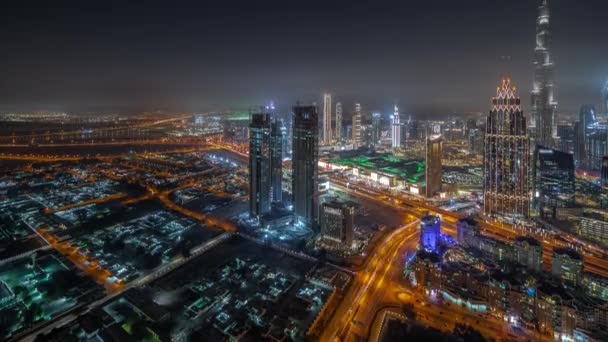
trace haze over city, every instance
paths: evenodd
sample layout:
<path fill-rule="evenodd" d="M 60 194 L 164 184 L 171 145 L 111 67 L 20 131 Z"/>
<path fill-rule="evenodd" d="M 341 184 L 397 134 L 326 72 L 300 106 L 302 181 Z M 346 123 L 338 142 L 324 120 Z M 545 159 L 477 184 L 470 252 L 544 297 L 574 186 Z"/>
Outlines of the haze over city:
<path fill-rule="evenodd" d="M 34 8 L 13 2 L 3 4 L 1 14 L 3 52 L 0 58 L 0 108 L 6 110 L 111 111 L 145 110 L 204 111 L 227 109 L 246 109 L 273 100 L 281 109 L 288 109 L 296 100 L 317 101 L 319 91 L 334 91 L 345 102 L 360 101 L 373 110 L 389 111 L 393 102 L 398 102 L 407 113 L 443 118 L 453 112 L 484 112 L 496 80 L 508 75 L 515 79 L 523 95 L 531 91 L 534 36 L 535 1 L 448 1 L 380 1 L 371 3 L 356 1 L 310 1 L 299 3 L 276 1 L 183 2 L 176 4 L 157 2 L 143 4 L 125 3 L 53 2 Z M 576 113 L 581 103 L 599 102 L 599 90 L 608 77 L 604 56 L 608 55 L 608 46 L 604 44 L 608 23 L 603 19 L 608 6 L 603 0 L 574 1 L 556 0 L 552 10 L 555 60 L 561 114 Z M 529 96 L 523 96 L 525 108 L 529 107 Z"/>

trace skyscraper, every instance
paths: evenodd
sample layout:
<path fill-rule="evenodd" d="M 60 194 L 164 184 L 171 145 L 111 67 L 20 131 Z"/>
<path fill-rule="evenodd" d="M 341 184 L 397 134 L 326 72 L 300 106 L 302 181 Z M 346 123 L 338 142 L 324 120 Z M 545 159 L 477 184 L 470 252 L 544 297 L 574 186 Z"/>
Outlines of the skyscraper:
<path fill-rule="evenodd" d="M 381 138 L 381 134 L 382 122 L 381 114 L 376 112 L 377 113 L 372 113 L 372 130 L 371 135 L 372 139 L 372 144 L 375 146 L 379 144 Z"/>
<path fill-rule="evenodd" d="M 492 108 L 487 118 L 485 140 L 484 163 L 484 214 L 491 216 L 498 215 L 528 217 L 530 203 L 528 187 L 529 143 L 527 132 L 526 120 L 522 111 L 520 98 L 516 97 L 516 89 L 511 83 L 510 79 L 505 79 L 497 89 L 497 95 L 492 100 Z"/>
<path fill-rule="evenodd" d="M 425 180 L 426 184 L 425 193 L 427 197 L 431 197 L 441 190 L 442 180 L 442 166 L 443 144 L 443 138 L 439 132 L 439 126 L 437 126 L 437 131 L 427 137 L 426 146 L 425 175 Z"/>
<path fill-rule="evenodd" d="M 394 112 L 392 116 L 391 115 L 392 121 L 392 132 L 391 136 L 392 142 L 392 147 L 393 149 L 398 148 L 401 146 L 401 127 L 400 123 L 399 110 L 397 105 L 395 105 L 394 108 Z"/>
<path fill-rule="evenodd" d="M 332 99 L 331 94 L 325 93 L 323 97 L 323 119 L 322 123 L 323 145 L 332 145 Z"/>
<path fill-rule="evenodd" d="M 348 204 L 335 201 L 323 203 L 321 206 L 320 215 L 321 236 L 326 242 L 339 248 L 348 249 L 352 248 L 353 234 L 354 212 L 354 207 Z"/>
<path fill-rule="evenodd" d="M 271 199 L 273 203 L 282 203 L 282 171 L 283 149 L 283 127 L 282 122 L 275 118 L 271 125 L 271 138 L 270 142 L 271 154 L 271 179 L 272 197 Z"/>
<path fill-rule="evenodd" d="M 579 114 L 579 120 L 576 125 L 575 148 L 575 157 L 579 166 L 586 169 L 588 168 L 587 158 L 588 148 L 588 136 L 592 131 L 596 122 L 595 108 L 591 105 L 582 105 Z"/>
<path fill-rule="evenodd" d="M 337 102 L 336 105 L 336 114 L 336 138 L 337 142 L 342 142 L 343 130 L 343 115 L 342 106 L 341 102 Z"/>
<path fill-rule="evenodd" d="M 361 126 L 362 122 L 362 118 L 361 107 L 360 103 L 355 103 L 355 110 L 352 116 L 352 138 L 353 148 L 357 148 L 361 146 L 362 142 L 362 128 Z"/>
<path fill-rule="evenodd" d="M 252 217 L 259 218 L 270 211 L 271 207 L 271 179 L 270 175 L 271 169 L 271 149 L 270 145 L 271 139 L 271 127 L 270 114 L 261 112 L 263 113 L 255 113 L 251 115 L 249 129 L 249 179 L 250 193 L 249 210 Z"/>
<path fill-rule="evenodd" d="M 550 13 L 547 0 L 542 0 L 539 9 L 539 13 L 536 24 L 536 47 L 534 53 L 534 78 L 532 94 L 532 106 L 531 111 L 532 125 L 536 127 L 534 139 L 536 143 L 549 147 L 553 147 L 553 132 L 557 107 L 557 103 L 554 97 L 554 80 L 553 71 L 554 65 L 550 54 L 551 44 L 550 19 Z"/>
<path fill-rule="evenodd" d="M 439 244 L 440 236 L 440 218 L 436 216 L 427 215 L 421 218 L 420 229 L 420 244 L 421 248 L 427 251 L 432 252 L 436 252 Z"/>
<path fill-rule="evenodd" d="M 608 118 L 608 82 L 607 80 L 602 91 L 602 101 L 604 117 L 607 118 Z"/>
<path fill-rule="evenodd" d="M 543 216 L 548 215 L 555 217 L 557 208 L 570 208 L 575 206 L 575 172 L 574 162 L 572 154 L 567 153 L 537 145 L 534 153 L 533 170 L 533 206 Z"/>
<path fill-rule="evenodd" d="M 318 214 L 318 121 L 317 107 L 313 106 L 305 106 L 297 105 L 293 108 L 294 116 L 293 132 L 292 173 L 292 185 L 294 214 L 299 222 L 313 226 L 316 225 Z"/>

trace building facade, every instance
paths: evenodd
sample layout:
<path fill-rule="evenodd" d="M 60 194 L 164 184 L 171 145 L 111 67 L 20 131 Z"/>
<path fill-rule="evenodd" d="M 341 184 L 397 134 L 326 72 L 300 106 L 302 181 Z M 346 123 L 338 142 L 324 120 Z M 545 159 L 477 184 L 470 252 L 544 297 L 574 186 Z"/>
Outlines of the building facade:
<path fill-rule="evenodd" d="M 442 183 L 442 168 L 443 146 L 443 137 L 439 134 L 432 134 L 427 137 L 426 146 L 425 173 L 425 183 L 426 181 L 425 193 L 426 197 L 431 197 L 441 191 Z"/>
<path fill-rule="evenodd" d="M 270 142 L 271 154 L 271 180 L 272 196 L 271 201 L 274 203 L 282 203 L 282 185 L 283 169 L 282 165 L 283 157 L 283 152 L 284 130 L 281 121 L 274 119 L 271 125 L 271 138 Z"/>
<path fill-rule="evenodd" d="M 397 105 L 395 105 L 394 108 L 394 112 L 392 116 L 391 115 L 392 120 L 391 125 L 392 130 L 391 139 L 392 144 L 391 145 L 393 149 L 401 147 L 401 127 L 400 123 L 399 110 Z"/>
<path fill-rule="evenodd" d="M 536 46 L 534 52 L 534 81 L 533 81 L 531 116 L 532 120 L 531 124 L 536 127 L 534 139 L 535 143 L 550 147 L 554 147 L 553 132 L 557 107 L 557 102 L 554 96 L 554 65 L 551 56 L 551 51 L 550 11 L 548 5 L 547 0 L 542 0 L 539 10 L 539 14 L 536 23 Z"/>
<path fill-rule="evenodd" d="M 271 210 L 271 126 L 270 113 L 255 113 L 250 116 L 249 135 L 249 201 L 249 210 L 251 217 L 259 218 Z"/>
<path fill-rule="evenodd" d="M 526 268 L 535 272 L 540 272 L 542 264 L 542 247 L 541 243 L 537 240 L 533 238 L 529 237 L 517 237 L 513 243 L 513 260 L 517 263 L 526 267 Z"/>
<path fill-rule="evenodd" d="M 298 221 L 307 225 L 316 226 L 318 215 L 318 121 L 317 107 L 313 106 L 302 106 L 298 105 L 293 108 L 294 118 L 293 128 L 292 177 L 292 186 L 294 214 Z"/>
<path fill-rule="evenodd" d="M 373 146 L 377 146 L 380 144 L 382 128 L 382 117 L 380 113 L 374 112 L 376 113 L 372 113 L 371 137 L 371 141 Z"/>
<path fill-rule="evenodd" d="M 348 249 L 352 247 L 353 237 L 354 211 L 355 211 L 353 206 L 348 204 L 334 201 L 321 204 L 320 215 L 321 237 L 324 241 L 334 245 L 340 249 Z"/>
<path fill-rule="evenodd" d="M 335 130 L 336 136 L 336 140 L 339 144 L 340 143 L 342 142 L 343 132 L 343 116 L 342 105 L 339 101 L 336 104 L 336 113 L 335 111 L 336 117 L 335 119 L 336 123 L 336 132 Z"/>
<path fill-rule="evenodd" d="M 541 216 L 548 216 L 555 217 L 557 208 L 571 208 L 575 206 L 575 173 L 574 160 L 572 154 L 567 153 L 537 145 L 534 153 L 533 170 L 533 203 L 534 209 L 538 211 Z"/>
<path fill-rule="evenodd" d="M 421 218 L 420 229 L 420 248 L 428 252 L 437 252 L 439 246 L 440 240 L 440 226 L 441 226 L 439 217 L 430 215 L 428 215 Z"/>
<path fill-rule="evenodd" d="M 567 248 L 553 249 L 551 274 L 555 277 L 558 278 L 565 283 L 575 286 L 581 285 L 581 283 L 583 268 L 583 261 L 582 256 L 575 251 Z"/>
<path fill-rule="evenodd" d="M 528 182 L 529 160 L 529 143 L 526 120 L 522 110 L 520 98 L 516 96 L 515 89 L 509 79 L 505 79 L 497 90 L 497 95 L 492 100 L 492 108 L 487 118 L 485 138 L 484 165 L 484 214 L 492 216 L 528 217 L 530 202 L 530 198 Z"/>
<path fill-rule="evenodd" d="M 323 145 L 332 145 L 332 95 L 326 92 L 323 96 L 323 109 L 322 132 Z"/>
<path fill-rule="evenodd" d="M 362 144 L 362 111 L 360 103 L 356 103 L 354 112 L 352 116 L 352 140 L 353 148 L 359 148 Z"/>

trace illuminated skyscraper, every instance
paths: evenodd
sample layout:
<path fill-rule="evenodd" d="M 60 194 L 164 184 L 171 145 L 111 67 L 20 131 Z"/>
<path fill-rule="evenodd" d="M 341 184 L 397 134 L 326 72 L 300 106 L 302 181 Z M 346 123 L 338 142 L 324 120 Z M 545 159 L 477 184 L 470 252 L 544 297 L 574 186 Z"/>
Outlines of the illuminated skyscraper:
<path fill-rule="evenodd" d="M 574 162 L 572 154 L 552 149 L 537 145 L 534 153 L 533 170 L 533 205 L 539 212 L 541 216 L 549 215 L 555 217 L 557 208 L 570 208 L 575 206 L 575 171 Z"/>
<path fill-rule="evenodd" d="M 362 144 L 362 126 L 361 128 L 362 118 L 361 106 L 358 102 L 355 105 L 355 110 L 352 116 L 352 138 L 353 148 L 359 148 Z"/>
<path fill-rule="evenodd" d="M 271 211 L 271 179 L 270 175 L 271 171 L 271 127 L 270 114 L 266 113 L 255 113 L 251 115 L 249 129 L 249 183 L 250 189 L 249 193 L 250 197 L 249 206 L 251 216 L 258 218 Z"/>
<path fill-rule="evenodd" d="M 420 218 L 420 247 L 425 250 L 431 252 L 436 252 L 439 245 L 440 237 L 440 218 L 436 216 L 428 215 Z"/>
<path fill-rule="evenodd" d="M 401 127 L 400 123 L 399 110 L 397 105 L 395 105 L 394 108 L 394 114 L 391 116 L 392 120 L 392 132 L 391 136 L 392 142 L 392 148 L 399 148 L 401 145 Z"/>
<path fill-rule="evenodd" d="M 426 146 L 425 176 L 426 185 L 425 192 L 427 197 L 431 197 L 441 190 L 442 180 L 442 166 L 443 144 L 443 138 L 439 132 L 439 126 L 437 126 L 437 130 L 432 134 L 427 137 Z"/>
<path fill-rule="evenodd" d="M 487 118 L 485 140 L 484 163 L 484 211 L 486 215 L 516 216 L 528 217 L 530 201 L 528 186 L 529 152 L 529 144 L 526 121 L 521 106 L 521 100 L 515 95 L 516 88 L 512 86 L 509 79 L 505 79 L 497 90 L 497 95 L 492 100 L 492 108 Z"/>
<path fill-rule="evenodd" d="M 381 129 L 382 121 L 381 114 L 379 113 L 372 113 L 372 127 L 371 137 L 372 143 L 374 146 L 379 145 L 381 137 Z"/>
<path fill-rule="evenodd" d="M 292 173 L 292 185 L 294 214 L 299 221 L 312 226 L 316 225 L 318 214 L 318 121 L 317 107 L 313 106 L 302 106 L 298 105 L 293 108 L 294 116 L 293 132 Z"/>
<path fill-rule="evenodd" d="M 532 125 L 536 127 L 535 134 L 535 143 L 550 147 L 554 146 L 553 133 L 557 104 L 554 95 L 554 81 L 553 70 L 554 66 L 550 53 L 551 43 L 550 20 L 550 13 L 547 0 L 542 0 L 539 10 L 539 14 L 536 25 L 536 46 L 534 54 L 534 78 L 532 94 L 532 107 L 531 111 Z"/>
<path fill-rule="evenodd" d="M 574 154 L 579 166 L 585 169 L 588 168 L 587 158 L 588 146 L 588 135 L 593 132 L 597 121 L 595 113 L 595 107 L 591 105 L 582 105 L 579 114 L 579 120 L 576 126 L 575 139 Z"/>
<path fill-rule="evenodd" d="M 332 145 L 332 99 L 331 94 L 325 92 L 323 99 L 323 119 L 322 123 L 323 145 Z"/>
<path fill-rule="evenodd" d="M 602 94 L 602 99 L 603 111 L 605 118 L 608 117 L 608 81 L 606 81 L 606 83 L 603 89 Z"/>
<path fill-rule="evenodd" d="M 336 138 L 337 142 L 342 142 L 342 137 L 343 125 L 342 127 L 343 121 L 343 116 L 342 105 L 339 101 L 336 104 Z"/>
<path fill-rule="evenodd" d="M 271 138 L 270 142 L 271 154 L 271 177 L 272 199 L 273 204 L 282 202 L 282 171 L 283 149 L 283 126 L 281 122 L 275 118 L 271 125 Z"/>

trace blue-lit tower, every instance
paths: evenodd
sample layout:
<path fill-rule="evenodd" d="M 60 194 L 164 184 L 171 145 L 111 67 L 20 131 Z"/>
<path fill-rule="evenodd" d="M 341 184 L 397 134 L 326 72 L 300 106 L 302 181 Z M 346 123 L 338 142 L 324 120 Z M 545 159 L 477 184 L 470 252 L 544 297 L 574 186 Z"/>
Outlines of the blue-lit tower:
<path fill-rule="evenodd" d="M 420 231 L 420 248 L 430 252 L 437 252 L 439 246 L 441 230 L 440 232 L 440 218 L 437 216 L 427 215 L 421 218 Z"/>

